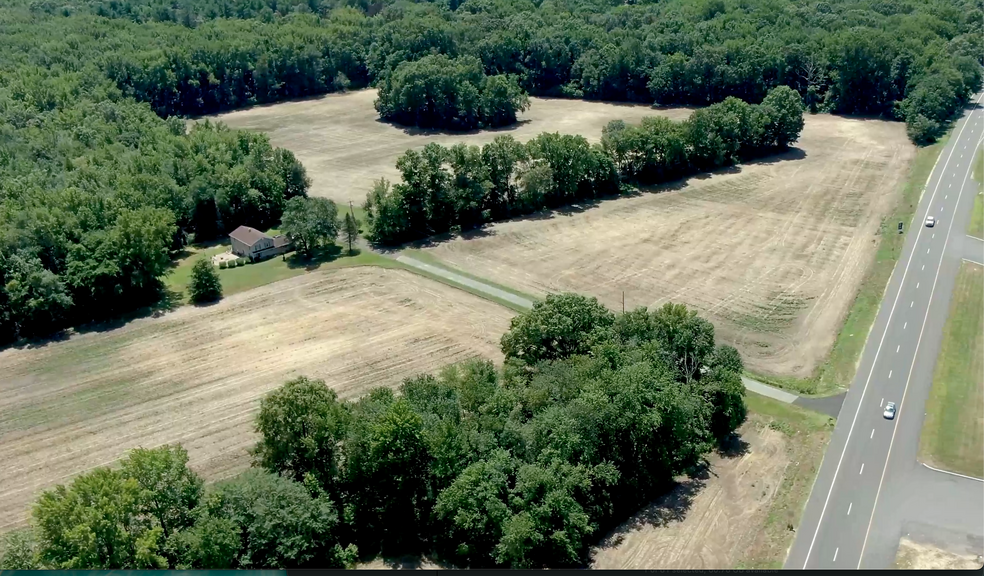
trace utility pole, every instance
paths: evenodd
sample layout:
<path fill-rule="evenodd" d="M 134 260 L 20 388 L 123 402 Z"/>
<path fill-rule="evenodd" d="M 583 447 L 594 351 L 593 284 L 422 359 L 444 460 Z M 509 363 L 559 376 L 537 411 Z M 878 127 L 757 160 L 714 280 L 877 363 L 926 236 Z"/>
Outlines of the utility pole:
<path fill-rule="evenodd" d="M 349 201 L 350 207 L 350 213 L 354 219 L 354 210 L 352 201 L 351 200 Z"/>

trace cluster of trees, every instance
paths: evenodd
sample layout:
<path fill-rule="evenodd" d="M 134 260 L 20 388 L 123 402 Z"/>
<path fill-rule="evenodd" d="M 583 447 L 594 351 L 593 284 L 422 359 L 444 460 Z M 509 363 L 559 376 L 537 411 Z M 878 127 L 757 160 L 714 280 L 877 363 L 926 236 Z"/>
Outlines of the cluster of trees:
<path fill-rule="evenodd" d="M 499 371 L 489 361 L 474 360 L 405 380 L 398 391 L 378 387 L 357 401 L 341 401 L 323 382 L 298 377 L 262 399 L 256 425 L 260 439 L 254 450 L 256 469 L 202 492 L 201 483 L 185 466 L 186 456 L 176 447 L 134 452 L 118 472 L 99 469 L 42 495 L 35 508 L 33 531 L 9 542 L 0 567 L 117 568 L 172 567 L 210 568 L 265 568 L 348 565 L 358 555 L 435 553 L 457 566 L 531 568 L 585 565 L 589 547 L 602 533 L 672 486 L 674 477 L 694 470 L 708 452 L 729 439 L 746 417 L 741 359 L 735 348 L 715 345 L 713 326 L 681 304 L 614 315 L 591 297 L 554 294 L 514 320 L 501 342 L 506 361 Z"/>
<path fill-rule="evenodd" d="M 177 118 L 164 121 L 143 105 L 122 97 L 113 86 L 80 73 L 50 77 L 20 68 L 0 82 L 0 335 L 0 342 L 45 335 L 72 324 L 105 319 L 121 312 L 157 301 L 161 294 L 161 277 L 168 271 L 172 254 L 192 235 L 199 240 L 209 240 L 244 223 L 261 229 L 278 222 L 288 199 L 306 194 L 308 181 L 303 167 L 289 151 L 272 147 L 265 135 L 233 131 L 203 121 L 186 132 L 185 123 Z"/>
<path fill-rule="evenodd" d="M 803 127 L 803 105 L 799 94 L 784 85 L 770 91 L 759 105 L 750 105 L 735 98 L 695 111 L 687 121 L 676 122 L 660 117 L 647 118 L 637 127 L 615 120 L 605 128 L 601 145 L 591 145 L 581 136 L 544 133 L 523 145 L 510 136 L 500 136 L 483 147 L 460 144 L 447 148 L 432 142 L 420 151 L 409 150 L 396 161 L 403 181 L 392 186 L 384 178 L 376 182 L 364 205 L 368 239 L 384 244 L 396 244 L 450 231 L 468 230 L 492 221 L 619 193 L 620 177 L 649 184 L 666 181 L 782 150 L 797 139 Z"/>
<path fill-rule="evenodd" d="M 486 76 L 479 59 L 470 55 L 452 59 L 444 55 L 430 55 L 415 61 L 402 62 L 379 82 L 379 91 L 375 106 L 381 117 L 403 124 L 429 128 L 442 128 L 461 130 L 504 126 L 515 122 L 517 113 L 528 108 L 530 100 L 513 78 L 504 75 Z"/>

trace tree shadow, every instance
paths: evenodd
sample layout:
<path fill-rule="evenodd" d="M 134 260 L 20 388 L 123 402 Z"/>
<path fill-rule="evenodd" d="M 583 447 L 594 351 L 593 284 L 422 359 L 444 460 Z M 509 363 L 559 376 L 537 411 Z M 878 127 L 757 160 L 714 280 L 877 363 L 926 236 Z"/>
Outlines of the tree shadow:
<path fill-rule="evenodd" d="M 476 135 L 486 133 L 507 133 L 518 129 L 533 121 L 528 119 L 517 119 L 517 121 L 511 124 L 503 126 L 486 128 L 478 128 L 462 130 L 456 130 L 448 128 L 425 128 L 412 125 L 406 125 L 392 120 L 388 120 L 378 116 L 375 121 L 399 130 L 409 136 L 433 137 L 434 136 L 465 136 Z"/>
<path fill-rule="evenodd" d="M 715 451 L 718 456 L 728 459 L 739 458 L 749 453 L 750 444 L 739 435 L 735 433 L 732 433 L 720 441 Z"/>
<path fill-rule="evenodd" d="M 601 548 L 611 548 L 619 546 L 628 534 L 646 527 L 665 527 L 671 523 L 683 521 L 692 506 L 694 500 L 712 476 L 716 476 L 707 460 L 703 460 L 683 479 L 678 481 L 664 494 L 646 505 L 629 519 L 608 533 L 597 546 Z"/>
<path fill-rule="evenodd" d="M 292 269 L 302 268 L 307 271 L 317 270 L 323 264 L 332 262 L 343 256 L 354 256 L 358 255 L 361 251 L 354 246 L 352 254 L 338 245 L 332 245 L 314 251 L 309 255 L 305 255 L 298 252 L 282 256 L 286 262 L 288 267 Z"/>

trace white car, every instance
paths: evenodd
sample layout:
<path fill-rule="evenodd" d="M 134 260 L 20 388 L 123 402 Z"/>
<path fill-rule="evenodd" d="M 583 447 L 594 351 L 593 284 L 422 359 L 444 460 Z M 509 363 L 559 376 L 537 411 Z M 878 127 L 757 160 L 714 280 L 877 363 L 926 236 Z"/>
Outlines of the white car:
<path fill-rule="evenodd" d="M 893 402 L 888 402 L 885 407 L 883 414 L 884 418 L 891 420 L 895 418 L 896 412 L 896 404 Z"/>
<path fill-rule="evenodd" d="M 936 220 L 934 216 L 929 216 L 926 218 L 925 225 L 927 227 L 934 227 L 936 222 Z"/>

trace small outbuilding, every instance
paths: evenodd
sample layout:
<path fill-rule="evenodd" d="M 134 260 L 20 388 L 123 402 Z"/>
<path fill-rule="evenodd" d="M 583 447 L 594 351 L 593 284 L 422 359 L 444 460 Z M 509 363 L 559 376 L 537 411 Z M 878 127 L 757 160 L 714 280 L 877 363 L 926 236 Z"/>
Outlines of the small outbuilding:
<path fill-rule="evenodd" d="M 290 251 L 292 245 L 285 235 L 270 236 L 263 232 L 247 226 L 240 226 L 229 235 L 232 247 L 231 251 L 238 256 L 248 258 L 252 260 L 261 260 Z"/>

